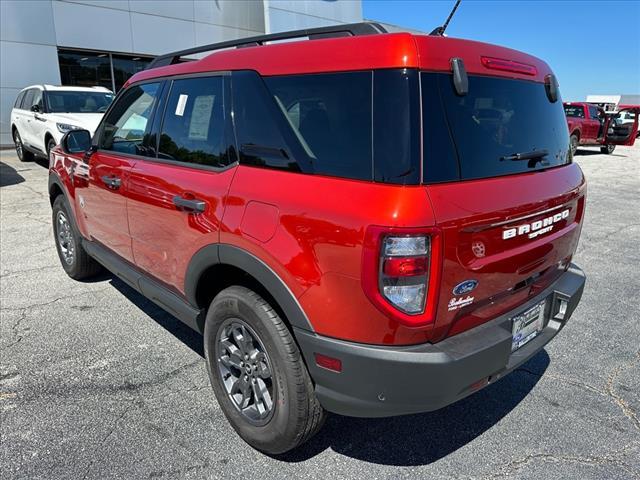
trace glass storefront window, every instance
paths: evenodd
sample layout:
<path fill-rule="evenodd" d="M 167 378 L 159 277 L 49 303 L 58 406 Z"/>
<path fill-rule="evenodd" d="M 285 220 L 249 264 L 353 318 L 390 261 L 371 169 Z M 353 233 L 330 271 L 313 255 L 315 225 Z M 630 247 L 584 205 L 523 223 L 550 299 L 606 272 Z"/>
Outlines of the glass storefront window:
<path fill-rule="evenodd" d="M 131 55 L 131 56 L 113 54 L 106 52 L 91 52 L 59 49 L 58 54 L 62 85 L 75 86 L 103 86 L 117 93 L 117 92 L 132 75 L 146 68 L 152 58 Z"/>
<path fill-rule="evenodd" d="M 112 55 L 113 69 L 116 92 L 120 89 L 128 79 L 136 73 L 145 69 L 152 59 L 141 57 L 127 57 L 119 55 Z"/>

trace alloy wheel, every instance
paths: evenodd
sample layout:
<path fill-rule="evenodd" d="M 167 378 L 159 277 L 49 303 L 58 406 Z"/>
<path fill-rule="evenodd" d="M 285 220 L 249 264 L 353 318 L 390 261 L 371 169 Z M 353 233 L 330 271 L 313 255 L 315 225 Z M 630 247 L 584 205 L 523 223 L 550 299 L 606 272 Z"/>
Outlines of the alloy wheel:
<path fill-rule="evenodd" d="M 23 156 L 23 148 L 21 140 L 21 138 L 18 132 L 16 131 L 14 135 L 14 142 L 16 150 L 17 155 L 20 160 L 22 160 Z"/>
<path fill-rule="evenodd" d="M 273 414 L 275 402 L 275 393 L 271 362 L 262 342 L 254 330 L 242 320 L 235 318 L 225 321 L 220 327 L 216 344 L 216 358 L 221 379 L 229 399 L 242 415 L 251 423 L 255 425 L 264 425 L 270 420 Z"/>
<path fill-rule="evenodd" d="M 71 226 L 64 212 L 59 211 L 56 217 L 56 234 L 60 251 L 65 262 L 69 265 L 73 264 L 75 253 L 75 247 L 73 239 L 73 233 L 71 229 Z"/>

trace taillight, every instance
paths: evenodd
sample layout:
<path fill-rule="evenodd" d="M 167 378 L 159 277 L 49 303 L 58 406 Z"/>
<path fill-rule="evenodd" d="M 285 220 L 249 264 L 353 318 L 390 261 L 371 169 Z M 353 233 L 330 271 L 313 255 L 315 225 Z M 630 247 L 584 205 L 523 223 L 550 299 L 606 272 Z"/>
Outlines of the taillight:
<path fill-rule="evenodd" d="M 409 326 L 420 326 L 433 322 L 435 318 L 437 295 L 441 265 L 441 251 L 439 230 L 432 228 L 417 229 L 389 228 L 371 226 L 367 230 L 363 252 L 363 287 L 369 299 L 382 311 L 389 316 Z"/>

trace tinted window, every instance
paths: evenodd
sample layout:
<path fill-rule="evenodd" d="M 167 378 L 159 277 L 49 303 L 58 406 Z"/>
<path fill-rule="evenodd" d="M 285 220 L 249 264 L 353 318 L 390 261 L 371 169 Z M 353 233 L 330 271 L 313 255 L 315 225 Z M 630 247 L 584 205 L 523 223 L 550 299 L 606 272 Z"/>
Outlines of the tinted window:
<path fill-rule="evenodd" d="M 372 167 L 372 104 L 371 100 L 372 72 L 355 72 L 347 73 L 267 77 L 265 81 L 277 105 L 286 116 L 289 126 L 302 146 L 312 165 L 314 173 L 350 178 L 371 180 L 373 176 Z"/>
<path fill-rule="evenodd" d="M 25 95 L 26 91 L 21 91 L 23 92 L 20 92 L 16 99 L 14 104 L 14 108 L 21 108 L 21 103 Z"/>
<path fill-rule="evenodd" d="M 492 77 L 469 76 L 469 93 L 463 97 L 455 94 L 450 74 L 423 73 L 423 85 L 424 145 L 441 143 L 441 149 L 451 148 L 451 140 L 453 141 L 462 179 L 482 178 L 533 171 L 561 165 L 570 161 L 568 132 L 566 120 L 561 102 L 550 103 L 546 95 L 544 85 L 540 83 Z M 431 114 L 438 111 L 437 104 L 441 100 L 451 135 L 449 139 L 440 131 L 430 129 L 428 119 Z M 430 163 L 442 161 L 425 147 L 425 179 L 429 179 Z M 531 159 L 517 160 L 516 154 L 536 155 L 546 151 L 546 155 L 539 155 Z M 425 88 L 430 76 L 435 76 L 437 88 Z M 439 89 L 440 99 L 436 96 Z"/>
<path fill-rule="evenodd" d="M 137 57 L 129 57 L 116 55 L 112 55 L 113 70 L 115 85 L 115 91 L 118 91 L 131 76 L 145 69 L 151 60 L 147 58 Z"/>
<path fill-rule="evenodd" d="M 254 72 L 235 72 L 233 76 L 233 116 L 237 141 L 240 152 L 240 160 L 243 164 L 296 171 L 305 171 L 310 172 L 310 166 L 305 163 L 306 156 L 300 144 L 293 136 L 290 128 L 287 124 L 284 116 L 270 95 L 261 77 Z"/>
<path fill-rule="evenodd" d="M 373 133 L 374 181 L 401 184 L 416 184 L 420 182 L 420 113 L 418 75 L 417 70 L 401 69 L 374 71 L 373 90 Z"/>
<path fill-rule="evenodd" d="M 150 126 L 150 120 L 161 83 L 148 83 L 130 87 L 116 102 L 106 118 L 101 130 L 100 148 L 128 154 L 147 155 L 152 154 L 147 144 L 147 137 Z"/>
<path fill-rule="evenodd" d="M 226 164 L 227 154 L 227 145 L 225 141 L 225 114 L 222 76 L 186 79 L 173 81 L 165 111 L 160 141 L 158 157 L 172 160 L 219 167 Z"/>
<path fill-rule="evenodd" d="M 108 53 L 68 51 L 60 50 L 58 54 L 61 79 L 62 85 L 89 86 L 102 86 L 113 90 L 113 85 L 111 71 L 111 62 Z"/>
<path fill-rule="evenodd" d="M 585 117 L 584 108 L 583 106 L 565 105 L 564 107 L 565 115 L 568 117 L 579 118 L 583 118 Z"/>
<path fill-rule="evenodd" d="M 47 104 L 49 112 L 54 113 L 102 113 L 106 112 L 114 97 L 112 93 L 96 92 L 72 91 L 47 91 Z"/>
<path fill-rule="evenodd" d="M 27 110 L 29 110 L 33 102 L 34 96 L 34 95 L 36 91 L 35 89 L 30 89 L 28 90 L 27 90 L 22 102 L 22 109 Z"/>
<path fill-rule="evenodd" d="M 598 119 L 599 117 L 599 111 L 596 107 L 590 106 L 588 107 L 590 116 L 593 119 Z"/>

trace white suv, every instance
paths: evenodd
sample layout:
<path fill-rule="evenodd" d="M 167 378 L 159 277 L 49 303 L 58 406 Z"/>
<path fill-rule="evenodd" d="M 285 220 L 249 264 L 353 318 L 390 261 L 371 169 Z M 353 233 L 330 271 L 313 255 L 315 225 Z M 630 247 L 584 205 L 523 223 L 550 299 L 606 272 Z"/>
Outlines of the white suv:
<path fill-rule="evenodd" d="M 18 157 L 22 161 L 31 161 L 35 155 L 48 157 L 52 147 L 58 144 L 63 135 L 70 130 L 81 128 L 90 131 L 92 136 L 104 113 L 112 102 L 114 95 L 111 91 L 103 87 L 66 87 L 46 85 L 34 85 L 24 89 L 19 93 L 11 113 L 11 129 Z"/>

